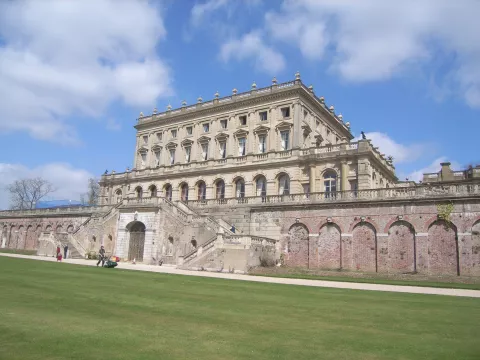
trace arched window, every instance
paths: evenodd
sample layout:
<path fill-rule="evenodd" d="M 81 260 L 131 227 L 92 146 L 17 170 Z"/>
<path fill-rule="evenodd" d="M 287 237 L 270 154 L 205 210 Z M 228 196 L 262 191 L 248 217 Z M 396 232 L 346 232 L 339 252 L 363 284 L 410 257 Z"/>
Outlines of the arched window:
<path fill-rule="evenodd" d="M 122 191 L 121 189 L 117 189 L 115 193 L 116 203 L 120 203 L 122 200 Z"/>
<path fill-rule="evenodd" d="M 224 199 L 225 197 L 225 184 L 223 180 L 218 180 L 216 183 L 216 199 Z"/>
<path fill-rule="evenodd" d="M 140 186 L 135 189 L 137 199 L 142 199 L 143 197 L 143 190 Z"/>
<path fill-rule="evenodd" d="M 257 196 L 261 196 L 264 200 L 267 194 L 266 187 L 266 178 L 263 176 L 259 176 L 256 181 L 256 194 Z"/>
<path fill-rule="evenodd" d="M 153 186 L 150 186 L 149 191 L 150 189 L 150 196 L 153 197 L 157 197 L 157 187 L 155 185 L 151 185 Z"/>
<path fill-rule="evenodd" d="M 239 198 L 243 199 L 245 196 L 245 182 L 243 178 L 239 178 L 235 183 L 236 195 L 237 198 Z"/>
<path fill-rule="evenodd" d="M 337 174 L 333 171 L 327 171 L 324 175 L 324 188 L 325 196 L 328 197 L 332 197 L 336 196 L 337 186 Z"/>
<path fill-rule="evenodd" d="M 278 195 L 289 195 L 290 193 L 290 180 L 288 175 L 287 174 L 283 174 L 278 177 Z"/>
<path fill-rule="evenodd" d="M 181 201 L 185 202 L 188 201 L 188 184 L 184 183 L 181 187 Z"/>
<path fill-rule="evenodd" d="M 198 200 L 205 200 L 206 198 L 206 185 L 204 181 L 199 181 L 197 185 L 198 191 Z"/>
<path fill-rule="evenodd" d="M 166 184 L 164 188 L 165 198 L 169 200 L 170 202 L 172 199 L 172 186 L 170 184 Z"/>

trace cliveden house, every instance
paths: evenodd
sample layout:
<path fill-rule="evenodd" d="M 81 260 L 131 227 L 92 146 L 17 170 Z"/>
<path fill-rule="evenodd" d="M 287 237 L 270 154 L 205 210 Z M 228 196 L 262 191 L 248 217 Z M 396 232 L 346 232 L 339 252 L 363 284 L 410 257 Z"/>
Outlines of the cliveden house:
<path fill-rule="evenodd" d="M 259 89 L 254 82 L 250 91 L 240 93 L 235 89 L 226 97 L 215 94 L 213 100 L 204 101 L 200 96 L 194 106 L 184 102 L 175 110 L 169 105 L 165 112 L 141 113 L 136 122 L 136 142 L 132 167 L 120 172 L 105 173 L 100 180 L 101 194 L 98 206 L 42 209 L 0 212 L 1 247 L 36 250 L 39 255 L 51 256 L 58 244 L 69 244 L 71 257 L 86 257 L 103 243 L 109 253 L 127 261 L 217 271 L 246 272 L 252 266 L 290 266 L 364 272 L 473 276 L 480 276 L 480 166 L 454 171 L 447 162 L 440 164 L 438 173 L 424 174 L 423 182 L 399 181 L 395 174 L 394 159 L 382 153 L 363 133 L 360 140 L 354 141 L 349 122 L 321 97 L 316 96 L 312 85 L 307 87 L 296 72 L 294 81 L 279 84 L 274 77 L 270 86 Z"/>

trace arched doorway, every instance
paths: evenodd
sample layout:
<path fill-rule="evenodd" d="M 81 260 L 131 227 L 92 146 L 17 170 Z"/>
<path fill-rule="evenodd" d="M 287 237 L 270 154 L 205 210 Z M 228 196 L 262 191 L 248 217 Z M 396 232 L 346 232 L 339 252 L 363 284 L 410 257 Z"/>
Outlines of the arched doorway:
<path fill-rule="evenodd" d="M 142 222 L 136 221 L 127 225 L 127 230 L 130 232 L 129 241 L 128 260 L 130 261 L 134 259 L 139 262 L 143 261 L 144 248 L 145 238 L 145 233 L 146 227 Z"/>
<path fill-rule="evenodd" d="M 328 223 L 321 227 L 319 234 L 317 250 L 318 252 L 318 264 L 316 264 L 319 268 L 332 269 L 339 269 L 342 267 L 341 258 L 341 233 L 340 229 L 337 224 L 332 223 Z"/>
<path fill-rule="evenodd" d="M 390 227 L 388 233 L 388 272 L 393 273 L 416 272 L 416 254 L 415 231 L 412 225 L 405 221 L 395 221 Z"/>
<path fill-rule="evenodd" d="M 287 254 L 286 265 L 291 266 L 308 267 L 309 263 L 309 232 L 306 226 L 300 223 L 291 226 L 288 233 L 287 244 Z"/>
<path fill-rule="evenodd" d="M 428 228 L 428 248 L 429 270 L 430 274 L 435 275 L 460 275 L 458 244 L 457 229 L 451 222 L 447 222 L 443 220 L 437 220 Z"/>

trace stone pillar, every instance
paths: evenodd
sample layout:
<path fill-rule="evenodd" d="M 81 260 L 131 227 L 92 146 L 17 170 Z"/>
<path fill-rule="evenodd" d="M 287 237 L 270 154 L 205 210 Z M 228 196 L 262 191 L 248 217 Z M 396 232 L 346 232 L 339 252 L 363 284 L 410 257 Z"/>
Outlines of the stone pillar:
<path fill-rule="evenodd" d="M 117 238 L 115 251 L 115 255 L 123 259 L 127 257 L 128 255 L 128 247 L 127 249 L 128 237 L 129 233 L 124 229 L 118 229 L 117 234 Z"/>
<path fill-rule="evenodd" d="M 347 189 L 347 183 L 349 168 L 347 161 L 342 161 L 341 164 L 341 191 L 346 191 Z"/>
<path fill-rule="evenodd" d="M 293 104 L 293 135 L 292 133 L 293 140 L 293 144 L 292 148 L 299 148 L 300 146 L 302 134 L 301 133 L 301 124 L 300 115 L 301 107 L 299 102 L 297 102 Z"/>
<path fill-rule="evenodd" d="M 358 158 L 357 178 L 358 184 L 358 190 L 363 190 L 370 189 L 371 187 L 371 181 L 369 165 L 369 160 L 366 158 Z"/>
<path fill-rule="evenodd" d="M 275 151 L 276 149 L 276 136 L 275 138 L 276 132 L 275 127 L 277 115 L 277 107 L 274 107 L 270 108 L 270 118 L 271 116 L 270 122 L 271 126 L 269 131 L 268 134 L 268 141 L 267 146 L 269 150 L 267 151 Z"/>
<path fill-rule="evenodd" d="M 152 264 L 153 262 L 153 251 L 154 231 L 151 229 L 146 229 L 145 232 L 144 252 L 143 257 L 143 262 L 146 264 Z"/>
<path fill-rule="evenodd" d="M 316 166 L 315 164 L 311 164 L 309 169 L 310 169 L 309 181 L 310 193 L 312 193 L 316 192 Z"/>
<path fill-rule="evenodd" d="M 246 154 L 253 154 L 255 151 L 254 152 L 255 135 L 253 131 L 255 125 L 254 120 L 254 112 L 249 112 L 247 115 L 248 132 L 247 137 L 247 145 Z"/>

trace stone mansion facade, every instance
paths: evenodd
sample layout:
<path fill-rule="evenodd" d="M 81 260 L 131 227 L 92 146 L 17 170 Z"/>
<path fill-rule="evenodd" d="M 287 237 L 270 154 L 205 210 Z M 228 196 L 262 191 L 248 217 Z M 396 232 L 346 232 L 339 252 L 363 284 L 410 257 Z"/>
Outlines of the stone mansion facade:
<path fill-rule="evenodd" d="M 253 83 L 250 91 L 239 93 L 235 88 L 229 96 L 221 97 L 216 93 L 213 100 L 198 99 L 196 104 L 173 109 L 169 104 L 165 112 L 154 111 L 149 115 L 140 114 L 136 126 L 136 143 L 133 167 L 123 172 L 105 173 L 100 180 L 101 191 L 99 205 L 94 207 L 0 212 L 1 247 L 34 249 L 48 256 L 58 243 L 70 243 L 74 256 L 84 256 L 104 244 L 108 252 L 124 259 L 195 269 L 209 269 L 217 271 L 248 271 L 249 267 L 278 265 L 369 272 L 480 276 L 480 167 L 455 172 L 445 162 L 438 173 L 425 174 L 422 183 L 397 181 L 392 158 L 384 155 L 362 134 L 362 139 L 354 142 L 349 123 L 309 87 L 305 86 L 297 72 L 294 80 L 278 84 L 275 78 L 269 87 L 259 88 Z"/>

